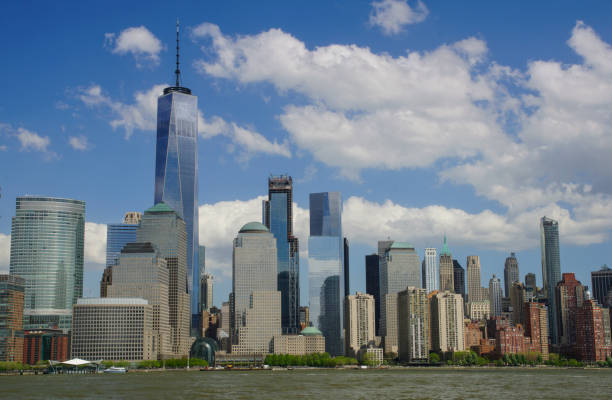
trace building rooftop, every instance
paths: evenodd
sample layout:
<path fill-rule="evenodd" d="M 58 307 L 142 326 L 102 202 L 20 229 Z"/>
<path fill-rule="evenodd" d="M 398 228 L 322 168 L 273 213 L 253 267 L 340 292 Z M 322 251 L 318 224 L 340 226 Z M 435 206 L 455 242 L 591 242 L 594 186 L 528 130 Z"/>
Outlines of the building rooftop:
<path fill-rule="evenodd" d="M 322 336 L 322 332 L 317 329 L 317 328 L 310 326 L 311 327 L 306 327 L 306 328 L 302 330 L 300 334 L 304 336 Z"/>
<path fill-rule="evenodd" d="M 404 242 L 394 241 L 390 247 L 390 249 L 414 249 L 414 246 L 406 242 Z"/>
<path fill-rule="evenodd" d="M 259 222 L 254 221 L 246 224 L 240 229 L 239 233 L 243 233 L 262 232 L 269 232 L 269 229 L 264 225 Z"/>
<path fill-rule="evenodd" d="M 122 254 L 131 253 L 153 253 L 155 252 L 155 248 L 153 246 L 150 242 L 144 242 L 142 243 L 129 243 L 124 246 L 121 251 Z"/>
<path fill-rule="evenodd" d="M 172 212 L 176 212 L 172 208 L 165 203 L 163 202 L 159 202 L 152 207 L 146 210 L 145 213 L 159 213 Z"/>
<path fill-rule="evenodd" d="M 77 301 L 77 305 L 148 305 L 148 301 L 146 299 L 138 298 L 110 298 L 79 298 Z"/>

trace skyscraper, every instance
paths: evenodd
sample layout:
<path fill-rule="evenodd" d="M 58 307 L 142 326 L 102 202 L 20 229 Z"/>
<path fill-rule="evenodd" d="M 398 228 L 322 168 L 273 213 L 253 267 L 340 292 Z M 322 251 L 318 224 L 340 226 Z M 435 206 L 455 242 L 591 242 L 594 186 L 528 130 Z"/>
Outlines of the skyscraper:
<path fill-rule="evenodd" d="M 85 224 L 85 202 L 77 200 L 43 197 L 26 197 L 16 198 L 16 215 L 12 220 L 10 262 L 10 274 L 19 276 L 25 279 L 24 314 L 24 330 L 45 327 L 58 327 L 66 331 L 70 329 L 72 316 L 72 307 L 82 295 L 83 287 L 84 236 Z"/>
<path fill-rule="evenodd" d="M 426 248 L 424 258 L 422 262 L 422 287 L 429 293 L 439 288 L 438 277 L 437 252 L 436 248 Z"/>
<path fill-rule="evenodd" d="M 464 309 L 462 296 L 446 291 L 431 296 L 431 347 L 435 352 L 461 351 L 465 349 L 464 330 Z"/>
<path fill-rule="evenodd" d="M 496 317 L 501 316 L 502 312 L 502 297 L 501 284 L 499 279 L 494 274 L 489 283 L 489 292 L 490 312 L 491 316 Z"/>
<path fill-rule="evenodd" d="M 398 293 L 398 354 L 401 360 L 406 361 L 427 361 L 429 354 L 430 343 L 429 340 L 429 329 L 430 325 L 429 314 L 429 304 L 426 289 L 411 287 Z"/>
<path fill-rule="evenodd" d="M 378 254 L 374 254 L 365 256 L 366 280 L 366 292 L 374 297 L 375 309 L 375 334 L 379 336 L 379 326 L 380 304 L 380 290 L 379 267 L 379 259 Z"/>
<path fill-rule="evenodd" d="M 591 271 L 592 291 L 593 296 L 599 304 L 608 306 L 612 306 L 612 293 L 610 292 L 612 289 L 612 270 L 607 265 L 603 265 L 599 271 Z"/>
<path fill-rule="evenodd" d="M 454 276 L 452 256 L 448 248 L 446 234 L 444 237 L 444 244 L 440 256 L 439 265 L 440 287 L 440 291 L 447 291 L 454 292 Z"/>
<path fill-rule="evenodd" d="M 198 149 L 197 145 L 198 133 L 197 121 L 198 117 L 197 97 L 192 95 L 191 90 L 181 85 L 180 79 L 179 56 L 179 31 L 177 23 L 177 57 L 175 74 L 176 78 L 175 85 L 165 88 L 162 95 L 158 97 L 157 112 L 157 131 L 155 177 L 154 204 L 163 202 L 177 212 L 178 216 L 184 220 L 187 237 L 186 253 L 187 281 L 188 291 L 191 295 L 191 314 L 198 315 L 199 289 L 198 237 L 199 227 L 198 198 Z"/>
<path fill-rule="evenodd" d="M 558 319 L 560 324 L 559 328 L 560 344 L 570 347 L 576 344 L 576 321 L 578 309 L 582 306 L 585 299 L 585 290 L 581 283 L 575 279 L 575 273 L 562 273 L 562 280 L 556 285 L 556 295 L 559 308 L 559 314 Z"/>
<path fill-rule="evenodd" d="M 344 244 L 343 248 L 344 252 L 344 297 L 349 296 L 350 294 L 350 278 L 349 280 L 350 275 L 349 254 L 349 240 L 345 237 L 343 242 Z"/>
<path fill-rule="evenodd" d="M 468 302 L 482 301 L 486 299 L 483 298 L 483 292 L 481 284 L 481 270 L 480 265 L 479 256 L 472 255 L 467 257 L 466 267 L 467 269 Z"/>
<path fill-rule="evenodd" d="M 525 329 L 525 335 L 530 337 L 532 345 L 536 352 L 539 352 L 544 360 L 549 360 L 549 347 L 548 340 L 549 336 L 548 331 L 548 322 L 547 307 L 543 304 L 534 301 L 530 301 L 523 304 L 523 310 Z M 512 285 L 518 285 L 516 283 Z"/>
<path fill-rule="evenodd" d="M 536 275 L 533 273 L 527 273 L 525 276 L 525 287 L 530 289 L 534 294 L 535 295 L 537 289 L 536 280 Z M 505 296 L 509 298 L 509 293 Z"/>
<path fill-rule="evenodd" d="M 107 224 L 106 264 L 107 267 L 117 265 L 119 257 L 124 246 L 128 243 L 132 243 L 136 241 L 136 234 L 142 214 L 134 212 L 127 212 L 124 217 L 123 223 L 117 224 Z"/>
<path fill-rule="evenodd" d="M 187 237 L 184 220 L 179 216 L 177 212 L 164 203 L 161 202 L 145 211 L 139 228 L 137 232 L 137 243 L 144 243 L 149 242 L 155 247 L 160 257 L 165 258 L 169 276 L 168 292 L 171 344 L 171 353 L 181 357 L 187 355 L 191 347 L 190 334 L 190 296 L 187 290 L 187 271 L 186 267 L 187 253 Z"/>
<path fill-rule="evenodd" d="M 345 297 L 345 327 L 346 331 L 345 350 L 345 354 L 354 357 L 363 346 L 367 346 L 374 342 L 375 331 L 374 314 L 374 297 L 371 295 L 358 292 L 354 295 L 349 295 Z"/>
<path fill-rule="evenodd" d="M 201 286 L 202 306 L 202 311 L 210 311 L 210 309 L 213 305 L 213 276 L 209 274 L 205 274 L 201 276 Z"/>
<path fill-rule="evenodd" d="M 520 281 L 518 261 L 514 252 L 512 252 L 510 256 L 506 258 L 504 266 L 504 282 L 505 296 L 509 298 L 510 289 L 513 283 Z"/>
<path fill-rule="evenodd" d="M 552 219 L 542 216 L 540 225 L 541 237 L 542 270 L 543 280 L 543 289 L 548 302 L 549 324 L 549 333 L 552 344 L 559 344 L 560 334 L 559 336 L 558 306 L 555 293 L 555 289 L 557 284 L 561 279 L 559 240 L 558 222 Z"/>
<path fill-rule="evenodd" d="M 333 355 L 343 354 L 342 335 L 343 311 L 344 271 L 344 255 L 341 216 L 342 208 L 340 192 L 310 193 L 309 278 L 309 302 L 311 322 L 322 332 L 325 337 L 326 350 Z"/>
<path fill-rule="evenodd" d="M 275 237 L 278 257 L 277 264 L 278 271 L 277 284 L 278 289 L 281 293 L 282 327 L 284 333 L 298 333 L 299 329 L 299 241 L 293 234 L 292 191 L 292 177 L 285 175 L 279 176 L 270 176 L 268 180 L 268 200 L 263 200 L 263 223 Z"/>
<path fill-rule="evenodd" d="M 199 277 L 199 284 L 200 288 L 198 304 L 198 310 L 201 312 L 208 311 L 204 305 L 207 300 L 205 292 L 204 294 L 205 288 L 203 285 L 205 280 L 206 270 L 205 264 L 206 260 L 205 254 L 206 250 L 205 246 L 200 245 L 198 248 Z M 209 302 L 208 308 L 212 307 L 212 302 Z M 212 280 L 211 282 L 211 290 L 212 288 Z M 212 290 L 211 295 L 212 297 Z"/>
<path fill-rule="evenodd" d="M 453 274 L 454 292 L 461 295 L 465 302 L 466 298 L 465 287 L 465 270 L 456 259 L 453 259 Z"/>

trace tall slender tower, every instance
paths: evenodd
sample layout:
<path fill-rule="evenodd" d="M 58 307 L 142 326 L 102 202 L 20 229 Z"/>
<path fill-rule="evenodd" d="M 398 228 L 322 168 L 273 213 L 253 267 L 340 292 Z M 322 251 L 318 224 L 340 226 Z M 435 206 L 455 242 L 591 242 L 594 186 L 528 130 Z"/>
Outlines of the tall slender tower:
<path fill-rule="evenodd" d="M 489 290 L 490 312 L 491 316 L 497 317 L 501 316 L 502 310 L 502 294 L 500 280 L 494 274 L 489 283 Z"/>
<path fill-rule="evenodd" d="M 504 266 L 504 282 L 505 296 L 508 297 L 510 296 L 510 289 L 513 283 L 520 281 L 519 272 L 519 268 L 517 259 L 515 253 L 511 253 L 509 257 L 506 258 Z M 535 292 L 535 286 L 534 289 Z"/>
<path fill-rule="evenodd" d="M 424 258 L 422 262 L 422 287 L 429 293 L 439 288 L 438 278 L 437 263 L 437 248 L 426 248 Z"/>
<path fill-rule="evenodd" d="M 461 294 L 465 304 L 466 299 L 465 286 L 465 271 L 458 261 L 455 259 L 453 259 L 453 269 L 454 289 L 454 293 Z"/>
<path fill-rule="evenodd" d="M 197 97 L 191 94 L 191 90 L 181 85 L 179 62 L 179 26 L 177 20 L 177 52 L 176 56 L 175 85 L 165 88 L 162 95 L 158 99 L 154 205 L 163 202 L 174 210 L 185 221 L 187 236 L 187 284 L 188 290 L 191 295 L 191 315 L 198 315 L 199 289 L 198 237 L 199 225 L 198 200 L 198 161 L 197 140 L 198 136 L 197 117 L 198 113 L 197 104 Z"/>
<path fill-rule="evenodd" d="M 278 258 L 277 266 L 278 270 L 277 285 L 278 289 L 281 293 L 281 317 L 283 333 L 290 334 L 298 333 L 299 329 L 299 241 L 293 234 L 292 197 L 292 178 L 286 174 L 278 176 L 270 176 L 268 180 L 268 200 L 263 200 L 263 223 L 270 231 L 276 239 Z"/>
<path fill-rule="evenodd" d="M 452 256 L 448 248 L 446 235 L 445 234 L 443 248 L 440 255 L 439 265 L 440 285 L 440 291 L 447 291 L 454 292 L 454 276 Z"/>
<path fill-rule="evenodd" d="M 482 293 L 483 292 L 481 284 L 481 270 L 480 265 L 479 256 L 472 255 L 467 257 L 466 267 L 467 269 L 468 300 L 470 302 L 480 301 L 484 300 Z"/>
<path fill-rule="evenodd" d="M 558 316 L 558 306 L 555 291 L 556 285 L 561 279 L 559 239 L 558 221 L 542 216 L 540 225 L 541 237 L 542 268 L 543 282 L 543 289 L 548 300 L 549 328 L 550 339 L 552 344 L 559 344 L 560 340 Z"/>

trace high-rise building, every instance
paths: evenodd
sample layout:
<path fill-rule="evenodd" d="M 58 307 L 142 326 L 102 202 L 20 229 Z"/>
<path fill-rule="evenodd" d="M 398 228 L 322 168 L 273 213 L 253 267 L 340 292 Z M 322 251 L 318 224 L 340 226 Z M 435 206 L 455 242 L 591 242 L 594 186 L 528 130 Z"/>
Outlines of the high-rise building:
<path fill-rule="evenodd" d="M 122 249 L 118 264 L 113 267 L 114 280 L 107 290 L 107 298 L 139 298 L 147 300 L 148 304 L 152 306 L 152 315 L 153 345 L 159 358 L 169 358 L 180 357 L 184 354 L 172 354 L 169 302 L 169 274 L 166 261 L 158 252 L 151 243 L 129 243 Z"/>
<path fill-rule="evenodd" d="M 435 352 L 462 351 L 465 349 L 464 326 L 464 311 L 463 300 L 461 295 L 453 293 L 449 291 L 444 291 L 431 296 L 431 302 L 430 306 L 431 314 L 431 347 Z"/>
<path fill-rule="evenodd" d="M 575 273 L 562 273 L 562 279 L 557 285 L 556 289 L 557 303 L 559 306 L 559 314 L 558 319 L 560 324 L 559 328 L 560 340 L 560 344 L 566 346 L 573 346 L 576 342 L 576 327 L 577 311 L 582 305 L 585 298 L 585 290 L 581 283 L 575 279 Z"/>
<path fill-rule="evenodd" d="M 374 313 L 374 297 L 371 295 L 358 292 L 354 295 L 350 295 L 345 298 L 345 310 L 344 314 L 345 322 L 345 354 L 354 357 L 356 356 L 360 348 L 374 343 L 375 332 Z"/>
<path fill-rule="evenodd" d="M 302 330 L 311 325 L 310 320 L 309 306 L 301 306 L 299 309 L 299 315 L 300 325 L 302 328 Z"/>
<path fill-rule="evenodd" d="M 537 276 L 533 273 L 527 273 L 525 276 L 525 287 L 530 289 L 534 294 L 534 296 L 537 290 L 536 277 Z M 509 297 L 509 291 L 507 295 L 506 293 L 506 297 Z"/>
<path fill-rule="evenodd" d="M 600 306 L 595 299 L 588 299 L 583 302 L 583 306 L 578 309 L 576 323 L 576 352 L 579 359 L 588 362 L 594 362 L 603 361 L 612 356 L 612 345 L 610 329 L 610 321 L 609 310 Z"/>
<path fill-rule="evenodd" d="M 612 270 L 607 265 L 603 265 L 599 271 L 591 271 L 592 292 L 593 296 L 599 304 L 603 305 L 612 306 L 612 293 L 609 292 L 612 290 Z"/>
<path fill-rule="evenodd" d="M 277 289 L 277 250 L 275 237 L 266 226 L 258 222 L 251 222 L 243 225 L 233 243 L 233 248 L 231 312 L 232 352 L 242 354 L 268 352 L 272 352 L 273 337 L 281 334 L 281 293 Z"/>
<path fill-rule="evenodd" d="M 12 220 L 10 262 L 10 274 L 25 278 L 24 314 L 24 329 L 35 329 L 43 327 L 58 327 L 66 331 L 70 329 L 73 304 L 82 296 L 83 286 L 84 239 L 85 223 L 85 202 L 77 200 L 45 197 L 33 197 L 27 196 L 16 198 L 16 214 Z"/>
<path fill-rule="evenodd" d="M 100 297 L 102 298 L 107 297 L 107 289 L 112 283 L 112 270 L 113 266 L 107 266 L 103 271 L 102 277 L 100 283 Z"/>
<path fill-rule="evenodd" d="M 188 88 L 181 86 L 179 62 L 179 32 L 177 23 L 177 60 L 175 73 L 176 77 L 175 85 L 165 88 L 162 95 L 158 97 L 157 108 L 157 129 L 154 204 L 163 202 L 173 209 L 184 222 L 186 234 L 186 264 L 188 292 L 191 296 L 190 305 L 190 313 L 198 316 L 199 288 L 199 273 L 198 250 L 199 243 L 198 174 L 198 100 Z"/>
<path fill-rule="evenodd" d="M 379 258 L 378 254 L 365 255 L 366 281 L 366 293 L 373 296 L 375 305 L 375 333 L 378 337 L 379 333 L 380 300 Z"/>
<path fill-rule="evenodd" d="M 409 287 L 419 287 L 421 283 L 420 269 L 421 265 L 420 259 L 413 246 L 407 243 L 403 242 L 394 241 L 387 250 L 380 269 L 380 284 L 381 306 L 380 333 L 384 338 L 385 349 L 389 352 L 397 352 L 397 293 Z"/>
<path fill-rule="evenodd" d="M 276 238 L 278 275 L 277 280 L 277 288 L 281 293 L 282 323 L 283 332 L 294 334 L 299 332 L 299 296 L 300 292 L 299 285 L 299 241 L 293 234 L 292 190 L 293 186 L 291 177 L 286 175 L 279 176 L 270 176 L 268 180 L 268 200 L 263 200 L 263 223 Z"/>
<path fill-rule="evenodd" d="M 408 287 L 407 289 L 398 293 L 398 304 L 397 308 L 398 316 L 398 354 L 400 359 L 404 361 L 428 361 L 430 344 L 429 339 L 429 304 L 426 289 L 412 287 Z"/>
<path fill-rule="evenodd" d="M 525 324 L 524 303 L 528 301 L 525 288 L 523 284 L 519 282 L 512 283 L 510 290 L 510 301 L 512 312 L 512 322 L 515 324 Z"/>
<path fill-rule="evenodd" d="M 559 235 L 558 222 L 552 219 L 542 216 L 540 225 L 541 237 L 542 270 L 543 280 L 543 287 L 544 293 L 548 301 L 549 325 L 549 332 L 551 343 L 556 345 L 560 342 L 558 315 L 558 306 L 555 291 L 556 285 L 561 279 L 559 240 Z"/>
<path fill-rule="evenodd" d="M 165 259 L 169 274 L 168 290 L 171 346 L 171 354 L 182 356 L 189 354 L 191 344 L 190 333 L 190 296 L 188 292 L 187 267 L 187 235 L 185 229 L 185 223 L 178 213 L 163 202 L 159 202 L 144 212 L 137 234 L 137 243 L 144 243 L 149 242 L 155 247 L 160 257 Z"/>
<path fill-rule="evenodd" d="M 344 255 L 341 216 L 342 211 L 341 196 L 340 192 L 324 192 L 322 193 L 311 193 L 309 201 L 310 211 L 309 264 L 309 302 L 311 321 L 324 335 L 327 352 L 333 355 L 343 354 L 344 347 L 342 341 L 344 274 Z"/>
<path fill-rule="evenodd" d="M 8 361 L 23 362 L 23 346 L 24 342 L 23 321 L 24 299 L 24 292 L 25 280 L 17 276 L 1 274 L 0 277 L 0 361 Z"/>
<path fill-rule="evenodd" d="M 350 295 L 350 278 L 349 280 L 350 275 L 349 254 L 349 242 L 347 238 L 345 237 L 343 242 L 344 244 L 343 248 L 344 252 L 344 297 Z"/>
<path fill-rule="evenodd" d="M 210 311 L 210 308 L 213 307 L 213 276 L 209 274 L 203 274 L 201 277 L 201 289 L 200 293 L 202 297 L 202 311 Z"/>
<path fill-rule="evenodd" d="M 513 283 L 520 281 L 518 261 L 514 252 L 512 252 L 510 256 L 506 258 L 504 266 L 504 282 L 505 296 L 508 297 L 510 296 L 510 289 Z"/>
<path fill-rule="evenodd" d="M 380 291 L 380 275 L 383 263 L 385 262 L 386 253 L 389 248 L 393 242 L 389 237 L 387 240 L 378 241 L 378 283 L 379 287 L 378 289 L 379 295 L 379 299 L 378 308 L 375 315 L 376 323 L 376 332 L 377 336 L 382 336 L 380 329 L 381 325 L 382 309 L 381 310 L 382 299 Z"/>
<path fill-rule="evenodd" d="M 489 291 L 490 313 L 492 317 L 498 317 L 502 315 L 502 298 L 501 283 L 499 279 L 494 274 L 489 283 Z"/>
<path fill-rule="evenodd" d="M 455 259 L 453 259 L 453 274 L 454 292 L 461 295 L 465 302 L 466 298 L 465 285 L 465 271 L 458 261 Z"/>
<path fill-rule="evenodd" d="M 74 308 L 71 344 L 73 357 L 89 360 L 127 360 L 131 361 L 150 360 L 155 360 L 158 356 L 154 343 L 153 316 L 153 308 L 145 299 L 135 298 L 80 298 Z"/>
<path fill-rule="evenodd" d="M 116 266 L 122 250 L 125 245 L 136 241 L 136 232 L 143 214 L 136 212 L 127 212 L 124 217 L 123 223 L 113 224 L 107 224 L 106 260 L 106 267 Z"/>
<path fill-rule="evenodd" d="M 424 258 L 422 262 L 422 287 L 427 290 L 428 293 L 439 289 L 438 277 L 437 250 L 434 248 L 426 248 Z"/>
<path fill-rule="evenodd" d="M 205 257 L 206 250 L 205 246 L 199 244 L 198 249 L 199 276 L 198 278 L 199 280 L 200 291 L 199 295 L 200 297 L 198 301 L 198 309 L 202 312 L 207 310 L 204 305 L 206 302 L 206 296 L 203 292 L 204 289 L 203 284 L 204 276 L 206 273 L 206 255 Z M 212 305 L 212 301 L 208 307 L 210 308 Z"/>
<path fill-rule="evenodd" d="M 466 266 L 467 272 L 467 276 L 468 296 L 467 300 L 470 302 L 475 301 L 480 301 L 485 300 L 483 296 L 483 292 L 481 282 L 481 269 L 480 265 L 479 256 L 471 255 L 473 256 L 467 256 Z"/>
<path fill-rule="evenodd" d="M 455 289 L 454 284 L 454 274 L 452 256 L 448 248 L 446 234 L 444 237 L 444 244 L 442 250 L 440 254 L 439 265 L 440 287 L 440 291 L 447 291 L 454 292 Z"/>

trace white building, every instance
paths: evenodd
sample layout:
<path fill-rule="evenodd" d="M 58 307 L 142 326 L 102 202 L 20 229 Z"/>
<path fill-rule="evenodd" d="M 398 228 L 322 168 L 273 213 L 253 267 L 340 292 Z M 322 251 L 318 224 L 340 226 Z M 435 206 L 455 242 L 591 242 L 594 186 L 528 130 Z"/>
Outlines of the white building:
<path fill-rule="evenodd" d="M 502 312 L 502 291 L 500 279 L 493 275 L 489 282 L 489 293 L 490 311 L 490 315 L 495 317 L 497 316 L 501 316 Z"/>
<path fill-rule="evenodd" d="M 437 248 L 426 248 L 424 258 L 422 262 L 422 287 L 429 293 L 435 290 L 439 290 L 438 275 L 437 252 Z"/>
<path fill-rule="evenodd" d="M 375 331 L 375 325 L 374 296 L 358 292 L 354 295 L 350 295 L 345 298 L 345 355 L 354 357 L 362 346 L 367 346 L 374 343 Z"/>
<path fill-rule="evenodd" d="M 431 297 L 431 331 L 432 349 L 437 352 L 461 351 L 465 350 L 464 329 L 464 311 L 463 300 L 460 294 L 451 293 L 450 291 L 443 291 Z"/>

